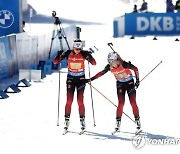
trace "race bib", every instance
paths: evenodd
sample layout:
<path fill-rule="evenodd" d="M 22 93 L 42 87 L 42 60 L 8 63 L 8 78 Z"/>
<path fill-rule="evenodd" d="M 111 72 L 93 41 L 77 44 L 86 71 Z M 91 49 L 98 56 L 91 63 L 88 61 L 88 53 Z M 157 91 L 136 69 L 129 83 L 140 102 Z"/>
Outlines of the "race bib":
<path fill-rule="evenodd" d="M 118 80 L 123 80 L 127 78 L 128 76 L 128 74 L 127 73 L 123 73 L 121 74 L 117 74 L 116 77 Z"/>
<path fill-rule="evenodd" d="M 81 65 L 82 67 L 81 63 L 70 63 L 70 68 L 73 69 L 81 69 Z"/>

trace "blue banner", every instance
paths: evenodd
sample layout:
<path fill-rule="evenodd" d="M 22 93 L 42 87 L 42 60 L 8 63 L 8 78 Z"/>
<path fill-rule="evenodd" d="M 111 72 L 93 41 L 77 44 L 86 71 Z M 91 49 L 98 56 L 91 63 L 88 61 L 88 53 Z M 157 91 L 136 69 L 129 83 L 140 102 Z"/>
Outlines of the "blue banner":
<path fill-rule="evenodd" d="M 18 33 L 22 31 L 21 24 L 22 21 L 21 16 L 21 8 L 22 8 L 21 4 L 21 0 L 0 0 L 0 36 L 5 36 L 9 34 L 16 33 Z"/>
<path fill-rule="evenodd" d="M 160 35 L 169 36 L 176 35 L 180 35 L 180 13 L 132 13 L 128 14 L 124 14 L 126 15 L 123 17 L 116 18 L 114 21 L 114 37 L 121 37 L 125 35 L 134 35 L 138 36 L 153 35 L 157 36 Z"/>

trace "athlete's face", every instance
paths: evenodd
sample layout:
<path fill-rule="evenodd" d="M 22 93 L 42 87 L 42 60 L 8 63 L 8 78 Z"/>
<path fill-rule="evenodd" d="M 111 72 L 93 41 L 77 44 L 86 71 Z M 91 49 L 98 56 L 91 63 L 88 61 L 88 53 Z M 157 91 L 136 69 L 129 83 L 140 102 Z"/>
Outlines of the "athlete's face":
<path fill-rule="evenodd" d="M 79 54 L 81 52 L 81 48 L 74 48 L 74 52 L 77 54 Z"/>
<path fill-rule="evenodd" d="M 111 62 L 110 65 L 115 68 L 119 67 L 118 66 L 118 64 L 117 60 L 115 60 Z"/>

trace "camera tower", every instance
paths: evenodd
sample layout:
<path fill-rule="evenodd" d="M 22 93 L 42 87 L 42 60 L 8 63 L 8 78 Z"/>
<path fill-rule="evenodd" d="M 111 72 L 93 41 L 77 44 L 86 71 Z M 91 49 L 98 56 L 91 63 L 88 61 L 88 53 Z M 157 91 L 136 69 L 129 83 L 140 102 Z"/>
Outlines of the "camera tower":
<path fill-rule="evenodd" d="M 60 52 L 63 52 L 63 46 L 62 39 L 64 39 L 68 47 L 69 50 L 70 48 L 70 47 L 68 43 L 67 38 L 65 35 L 65 33 L 62 27 L 61 21 L 60 21 L 59 17 L 56 17 L 56 12 L 54 11 L 53 10 L 52 15 L 54 18 L 55 19 L 53 31 L 52 35 L 50 48 L 49 53 L 48 59 L 50 59 L 51 55 L 52 48 L 53 42 L 56 37 L 58 37 L 60 44 Z"/>

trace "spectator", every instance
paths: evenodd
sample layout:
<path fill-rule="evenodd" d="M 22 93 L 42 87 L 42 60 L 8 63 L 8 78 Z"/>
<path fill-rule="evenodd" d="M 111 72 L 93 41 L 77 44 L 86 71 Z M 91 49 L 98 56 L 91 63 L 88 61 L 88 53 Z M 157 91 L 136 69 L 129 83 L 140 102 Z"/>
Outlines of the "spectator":
<path fill-rule="evenodd" d="M 134 13 L 138 13 L 137 6 L 138 5 L 134 5 L 133 12 Z"/>
<path fill-rule="evenodd" d="M 24 27 L 25 29 L 25 21 L 23 19 L 22 24 L 22 28 L 23 32 L 25 32 Z"/>
<path fill-rule="evenodd" d="M 175 10 L 177 10 L 177 12 L 180 12 L 180 0 L 178 0 L 176 1 Z"/>
<path fill-rule="evenodd" d="M 140 12 L 147 12 L 148 8 L 148 4 L 149 3 L 145 2 L 145 0 L 143 0 L 143 2 L 140 9 L 139 8 Z"/>
<path fill-rule="evenodd" d="M 175 8 L 172 2 L 172 0 L 167 0 L 166 3 L 166 12 L 174 12 L 174 8 Z"/>

